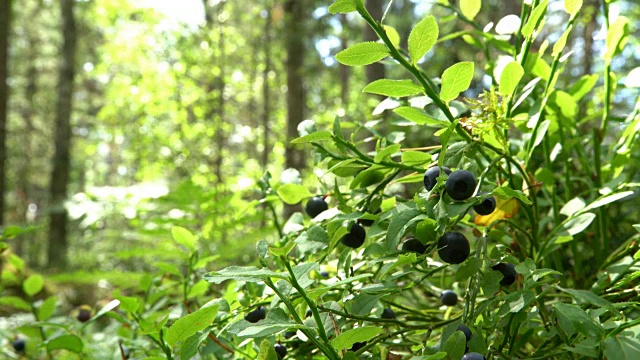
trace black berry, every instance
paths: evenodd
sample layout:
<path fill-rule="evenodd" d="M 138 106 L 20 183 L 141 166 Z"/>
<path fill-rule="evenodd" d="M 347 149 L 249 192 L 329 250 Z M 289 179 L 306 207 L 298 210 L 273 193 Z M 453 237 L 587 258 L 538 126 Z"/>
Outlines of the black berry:
<path fill-rule="evenodd" d="M 472 206 L 474 210 L 477 214 L 482 215 L 488 215 L 492 213 L 496 208 L 496 201 L 495 197 L 491 196 L 484 199 L 483 200 L 480 204 Z"/>
<path fill-rule="evenodd" d="M 259 306 L 258 308 L 246 314 L 244 318 L 247 321 L 252 323 L 256 323 L 261 320 L 266 318 L 266 311 L 263 306 Z"/>
<path fill-rule="evenodd" d="M 468 352 L 470 353 L 466 353 L 461 359 L 462 360 L 486 360 L 484 356 L 481 354 L 474 352 Z"/>
<path fill-rule="evenodd" d="M 385 308 L 382 313 L 381 316 L 381 318 L 386 319 L 395 319 L 396 316 L 393 310 L 389 308 Z"/>
<path fill-rule="evenodd" d="M 493 266 L 492 269 L 499 271 L 503 274 L 503 278 L 500 282 L 500 286 L 508 286 L 514 283 L 517 277 L 517 273 L 515 269 L 515 265 L 510 263 L 500 263 Z"/>
<path fill-rule="evenodd" d="M 423 254 L 426 250 L 426 246 L 422 244 L 422 242 L 417 239 L 413 238 L 405 241 L 402 246 L 402 251 L 407 252 L 414 252 L 419 254 Z"/>
<path fill-rule="evenodd" d="M 431 191 L 437 183 L 437 179 L 440 174 L 440 167 L 436 166 L 430 168 L 425 171 L 423 181 L 426 190 Z M 442 170 L 447 174 L 451 174 L 451 170 L 447 167 L 442 166 Z"/>
<path fill-rule="evenodd" d="M 459 264 L 466 260 L 470 253 L 470 245 L 465 236 L 458 232 L 447 232 L 438 240 L 438 254 L 443 261 L 450 264 Z"/>
<path fill-rule="evenodd" d="M 466 326 L 462 324 L 457 327 L 458 332 L 459 331 L 462 331 L 464 334 L 467 342 L 471 340 L 472 334 L 471 330 Z"/>
<path fill-rule="evenodd" d="M 279 360 L 283 359 L 287 354 L 287 350 L 285 346 L 281 344 L 276 344 L 274 347 L 275 352 L 277 353 L 278 357 Z"/>
<path fill-rule="evenodd" d="M 343 236 L 340 241 L 345 245 L 354 249 L 362 246 L 365 240 L 366 236 L 366 232 L 364 228 L 360 225 L 355 222 L 351 227 L 348 233 Z"/>
<path fill-rule="evenodd" d="M 358 342 L 354 343 L 352 347 L 349 349 L 354 352 L 355 352 L 364 347 L 367 343 L 366 341 L 364 342 Z"/>
<path fill-rule="evenodd" d="M 312 310 L 310 309 L 308 309 L 305 315 L 305 318 L 311 317 L 312 315 Z"/>
<path fill-rule="evenodd" d="M 447 193 L 452 199 L 460 201 L 468 199 L 474 193 L 476 185 L 476 180 L 473 174 L 466 170 L 458 170 L 452 172 L 447 179 L 445 184 L 445 188 Z"/>
<path fill-rule="evenodd" d="M 12 345 L 15 351 L 18 352 L 22 352 L 24 351 L 26 346 L 26 342 L 25 340 L 21 338 L 16 338 L 12 343 Z"/>
<path fill-rule="evenodd" d="M 78 313 L 76 317 L 77 320 L 83 323 L 87 322 L 91 317 L 91 311 L 88 309 L 84 308 L 80 308 Z"/>
<path fill-rule="evenodd" d="M 313 197 L 306 203 L 305 208 L 305 212 L 312 218 L 314 218 L 324 211 L 328 209 L 328 205 L 323 198 L 319 197 Z"/>
<path fill-rule="evenodd" d="M 440 297 L 441 302 L 443 305 L 452 306 L 456 305 L 458 301 L 458 297 L 456 293 L 451 290 L 446 290 L 444 291 L 443 291 Z"/>
<path fill-rule="evenodd" d="M 295 331 L 285 331 L 283 335 L 285 339 L 289 339 L 297 334 L 296 333 Z"/>
<path fill-rule="evenodd" d="M 326 271 L 322 271 L 318 274 L 324 278 L 328 278 L 329 277 L 329 273 Z"/>

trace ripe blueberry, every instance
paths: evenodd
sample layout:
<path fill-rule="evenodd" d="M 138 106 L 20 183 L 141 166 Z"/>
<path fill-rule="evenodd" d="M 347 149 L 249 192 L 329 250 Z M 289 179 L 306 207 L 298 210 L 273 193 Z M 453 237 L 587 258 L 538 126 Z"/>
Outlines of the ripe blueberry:
<path fill-rule="evenodd" d="M 305 208 L 305 212 L 312 218 L 314 218 L 324 211 L 328 209 L 328 205 L 323 198 L 319 197 L 313 197 L 306 203 Z"/>
<path fill-rule="evenodd" d="M 468 352 L 470 353 L 466 353 L 461 359 L 462 360 L 486 360 L 484 356 L 481 354 L 474 352 Z"/>
<path fill-rule="evenodd" d="M 294 336 L 296 335 L 296 331 L 285 331 L 283 335 L 285 339 L 289 339 Z"/>
<path fill-rule="evenodd" d="M 476 185 L 476 180 L 473 174 L 466 170 L 456 170 L 451 173 L 447 179 L 445 184 L 445 188 L 447 193 L 452 199 L 460 201 L 468 199 L 474 193 Z"/>
<path fill-rule="evenodd" d="M 83 307 L 81 308 L 80 308 L 78 313 L 76 317 L 77 320 L 83 323 L 87 322 L 91 317 L 91 311 L 88 309 Z"/>
<path fill-rule="evenodd" d="M 381 318 L 386 319 L 395 319 L 396 316 L 393 310 L 389 308 L 385 308 L 382 313 L 381 316 Z"/>
<path fill-rule="evenodd" d="M 515 269 L 515 265 L 510 263 L 500 263 L 493 266 L 492 269 L 499 271 L 503 274 L 503 278 L 500 282 L 500 286 L 508 286 L 514 283 L 517 277 L 517 273 Z"/>
<path fill-rule="evenodd" d="M 287 354 L 287 350 L 285 346 L 279 343 L 274 346 L 274 349 L 277 354 L 279 360 L 283 359 Z"/>
<path fill-rule="evenodd" d="M 450 264 L 459 264 L 468 258 L 470 251 L 470 245 L 465 236 L 458 232 L 447 232 L 438 240 L 438 254 L 443 261 Z"/>
<path fill-rule="evenodd" d="M 25 340 L 21 338 L 16 338 L 12 343 L 12 345 L 15 351 L 18 352 L 22 352 L 24 351 L 26 346 L 26 342 Z"/>
<path fill-rule="evenodd" d="M 364 228 L 360 225 L 355 222 L 351 227 L 348 233 L 341 238 L 341 242 L 345 245 L 354 249 L 362 246 L 365 241 L 366 236 L 366 232 Z"/>
<path fill-rule="evenodd" d="M 473 206 L 473 208 L 477 214 L 482 215 L 488 215 L 490 214 L 495 210 L 496 206 L 496 201 L 495 197 L 491 196 L 490 197 L 484 198 L 481 203 Z"/>
<path fill-rule="evenodd" d="M 321 277 L 326 278 L 330 277 L 329 276 L 329 273 L 326 271 L 322 271 L 319 273 Z"/>
<path fill-rule="evenodd" d="M 351 351 L 355 352 L 364 347 L 367 343 L 366 341 L 362 342 L 355 342 L 350 349 Z"/>
<path fill-rule="evenodd" d="M 431 191 L 437 183 L 437 179 L 440 174 L 440 167 L 436 166 L 430 168 L 425 171 L 423 179 L 424 186 L 427 191 Z M 442 170 L 447 174 L 451 174 L 451 170 L 447 167 L 442 166 Z"/>
<path fill-rule="evenodd" d="M 252 323 L 256 323 L 261 320 L 266 318 L 266 310 L 261 306 L 260 306 L 256 309 L 246 314 L 244 318 L 247 321 Z"/>
<path fill-rule="evenodd" d="M 422 244 L 422 242 L 417 239 L 413 238 L 412 238 L 405 241 L 402 246 L 402 251 L 407 252 L 414 252 L 419 254 L 423 254 L 426 250 L 426 246 Z"/>
<path fill-rule="evenodd" d="M 305 315 L 305 318 L 311 317 L 312 315 L 313 314 L 311 309 L 308 309 Z"/>
<path fill-rule="evenodd" d="M 461 331 L 464 333 L 465 337 L 467 342 L 471 340 L 472 334 L 471 330 L 466 326 L 462 324 L 458 326 L 456 330 Z"/>
<path fill-rule="evenodd" d="M 443 291 L 440 297 L 440 299 L 442 304 L 448 306 L 452 306 L 456 305 L 458 301 L 458 297 L 456 293 L 451 290 L 447 290 Z"/>

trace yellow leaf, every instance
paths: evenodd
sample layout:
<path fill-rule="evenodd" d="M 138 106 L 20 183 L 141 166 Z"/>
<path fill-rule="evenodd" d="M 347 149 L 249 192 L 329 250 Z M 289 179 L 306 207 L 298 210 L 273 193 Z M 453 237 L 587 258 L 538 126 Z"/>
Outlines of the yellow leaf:
<path fill-rule="evenodd" d="M 474 222 L 477 225 L 482 226 L 486 226 L 491 223 L 498 220 L 508 218 L 512 218 L 517 212 L 519 208 L 519 205 L 517 200 L 513 198 L 506 201 L 496 197 L 496 209 L 491 214 L 487 215 L 477 215 Z"/>

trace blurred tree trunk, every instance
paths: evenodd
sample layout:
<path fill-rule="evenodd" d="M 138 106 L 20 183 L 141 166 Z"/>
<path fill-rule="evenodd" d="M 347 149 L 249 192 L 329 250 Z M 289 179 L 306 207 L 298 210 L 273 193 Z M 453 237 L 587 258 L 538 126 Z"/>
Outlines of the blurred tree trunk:
<path fill-rule="evenodd" d="M 5 200 L 6 186 L 6 160 L 7 156 L 6 141 L 6 128 L 8 113 L 8 104 L 9 92 L 7 79 L 8 77 L 8 54 L 12 4 L 12 0 L 0 0 L 0 226 L 4 225 Z"/>
<path fill-rule="evenodd" d="M 385 66 L 380 62 L 365 66 L 366 76 L 368 83 L 381 79 L 385 77 Z M 367 3 L 367 8 L 373 19 L 379 22 L 382 17 L 384 9 L 384 0 L 369 0 Z M 374 30 L 366 24 L 364 34 L 364 41 L 378 41 L 378 37 Z M 380 94 L 375 96 L 381 98 Z"/>
<path fill-rule="evenodd" d="M 26 74 L 27 80 L 24 89 L 24 95 L 25 103 L 21 109 L 21 113 L 24 124 L 20 142 L 22 146 L 21 153 L 22 158 L 20 163 L 17 168 L 17 178 L 22 180 L 16 183 L 17 201 L 17 210 L 19 218 L 19 222 L 26 224 L 31 221 L 28 215 L 28 207 L 33 201 L 32 196 L 30 175 L 32 148 L 31 144 L 32 140 L 32 135 L 36 130 L 34 122 L 35 109 L 36 105 L 34 97 L 38 90 L 38 80 L 39 72 L 36 63 L 38 56 L 40 43 L 38 31 L 27 31 L 27 44 L 26 55 L 23 59 L 26 69 Z M 29 264 L 35 259 L 27 258 L 25 248 L 28 244 L 22 238 L 15 242 L 14 250 L 17 254 L 26 259 Z M 37 17 L 40 7 L 36 5 L 30 15 L 33 20 Z"/>
<path fill-rule="evenodd" d="M 297 126 L 304 120 L 305 102 L 305 94 L 303 74 L 304 66 L 306 30 L 305 25 L 305 9 L 308 5 L 308 1 L 296 0 L 287 0 L 284 4 L 285 25 L 284 30 L 285 44 L 287 59 L 286 67 L 287 77 L 287 124 L 285 156 L 285 162 L 286 168 L 294 168 L 300 171 L 305 168 L 305 153 L 301 148 L 289 143 L 298 136 Z M 284 211 L 285 220 L 294 212 L 302 209 L 299 205 L 292 206 L 286 205 Z"/>
<path fill-rule="evenodd" d="M 380 62 L 376 62 L 365 67 L 366 78 L 368 83 L 385 78 L 385 68 L 384 64 Z M 366 3 L 369 12 L 373 18 L 375 20 L 379 22 L 383 16 L 384 8 L 384 0 L 370 0 Z M 379 39 L 374 30 L 369 26 L 365 24 L 364 37 L 364 41 L 378 41 Z M 367 141 L 365 144 L 366 149 L 370 152 L 375 150 L 376 141 Z M 378 101 L 381 101 L 386 97 L 379 95 L 368 94 L 367 96 L 374 98 Z M 378 130 L 383 134 L 386 133 L 385 128 L 387 124 L 382 123 L 378 126 Z M 386 112 L 381 115 L 384 117 Z"/>
<path fill-rule="evenodd" d="M 55 118 L 55 150 L 50 185 L 50 215 L 49 238 L 47 258 L 47 267 L 64 268 L 67 264 L 67 211 L 65 207 L 70 170 L 71 118 L 73 103 L 76 45 L 76 26 L 74 16 L 74 0 L 61 0 L 60 4 L 63 36 L 62 53 L 57 90 L 58 97 Z"/>
<path fill-rule="evenodd" d="M 271 70 L 271 24 L 272 18 L 271 14 L 272 10 L 270 7 L 266 9 L 267 15 L 265 20 L 263 36 L 264 38 L 263 44 L 264 60 L 264 66 L 262 74 L 262 86 L 263 108 L 262 114 L 263 148 L 261 162 L 264 171 L 267 171 L 269 156 L 271 150 L 269 142 L 270 134 L 270 127 L 269 122 L 271 115 L 271 105 L 269 73 Z"/>
<path fill-rule="evenodd" d="M 348 105 L 349 99 L 349 88 L 350 68 L 347 66 L 339 63 L 341 86 L 341 104 L 345 109 Z M 342 29 L 340 40 L 341 42 L 341 50 L 345 50 L 348 46 L 347 42 L 348 42 L 346 27 L 348 26 L 348 22 L 346 14 L 340 14 L 340 21 Z"/>

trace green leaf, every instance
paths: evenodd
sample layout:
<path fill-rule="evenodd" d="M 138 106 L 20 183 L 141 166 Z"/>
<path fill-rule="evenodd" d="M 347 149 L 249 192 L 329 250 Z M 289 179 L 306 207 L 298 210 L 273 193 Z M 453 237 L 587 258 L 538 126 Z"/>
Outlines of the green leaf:
<path fill-rule="evenodd" d="M 526 37 L 530 37 L 539 25 L 541 19 L 545 12 L 548 5 L 548 0 L 544 0 L 536 6 L 531 13 L 529 19 L 522 29 L 522 34 Z"/>
<path fill-rule="evenodd" d="M 470 257 L 468 260 L 461 264 L 455 274 L 455 281 L 461 282 L 466 280 L 477 273 L 480 269 L 482 265 L 482 261 L 478 258 L 474 257 Z"/>
<path fill-rule="evenodd" d="M 460 0 L 460 9 L 463 15 L 472 21 L 481 9 L 482 1 L 480 0 Z"/>
<path fill-rule="evenodd" d="M 407 208 L 399 211 L 391 217 L 391 221 L 387 230 L 385 245 L 388 251 L 395 251 L 400 240 L 408 228 L 416 222 L 423 219 L 428 218 L 420 210 L 411 208 Z"/>
<path fill-rule="evenodd" d="M 514 190 L 507 186 L 503 186 L 496 188 L 492 191 L 492 195 L 494 195 L 504 200 L 508 200 L 512 198 L 515 198 L 519 200 L 524 204 L 531 205 L 532 201 L 528 197 L 528 196 L 521 191 L 517 190 Z"/>
<path fill-rule="evenodd" d="M 559 236 L 573 236 L 585 230 L 591 223 L 595 219 L 596 215 L 592 213 L 583 213 L 577 216 L 567 219 L 561 226 Z"/>
<path fill-rule="evenodd" d="M 328 131 L 318 131 L 295 139 L 291 141 L 291 144 L 296 144 L 311 143 L 309 142 L 328 140 L 332 139 L 332 134 Z"/>
<path fill-rule="evenodd" d="M 583 209 L 584 209 L 585 205 L 585 203 L 583 199 L 579 197 L 575 197 L 577 198 L 572 199 L 563 206 L 560 211 L 560 214 L 562 214 L 569 217 L 572 216 Z"/>
<path fill-rule="evenodd" d="M 368 84 L 363 90 L 364 92 L 383 95 L 391 97 L 404 97 L 417 94 L 422 92 L 422 87 L 414 83 L 410 80 L 400 80 L 380 79 Z"/>
<path fill-rule="evenodd" d="M 565 48 L 568 37 L 572 29 L 572 26 L 569 26 L 564 32 L 563 34 L 554 45 L 552 53 L 552 56 L 555 57 L 559 56 Z"/>
<path fill-rule="evenodd" d="M 190 231 L 182 227 L 174 226 L 171 230 L 174 241 L 188 249 L 191 253 L 195 251 L 195 245 L 197 241 L 197 237 L 193 235 Z"/>
<path fill-rule="evenodd" d="M 426 114 L 421 110 L 413 107 L 407 106 L 397 107 L 393 112 L 417 124 L 421 125 L 425 125 L 430 127 L 441 128 L 448 126 L 450 122 L 441 120 L 431 117 Z"/>
<path fill-rule="evenodd" d="M 260 350 L 256 360 L 278 360 L 279 358 L 275 350 L 274 346 L 269 340 L 265 339 L 260 343 Z"/>
<path fill-rule="evenodd" d="M 572 85 L 568 92 L 573 97 L 575 101 L 579 101 L 581 99 L 590 92 L 597 83 L 599 76 L 598 74 L 591 74 L 582 76 L 579 80 Z"/>
<path fill-rule="evenodd" d="M 388 158 L 392 155 L 396 153 L 400 150 L 401 146 L 400 144 L 394 144 L 392 145 L 380 150 L 376 155 L 374 159 L 374 162 L 379 163 L 384 160 Z"/>
<path fill-rule="evenodd" d="M 63 335 L 50 340 L 47 344 L 47 350 L 52 351 L 62 349 L 70 351 L 77 354 L 81 354 L 83 347 L 83 343 L 81 339 L 77 336 L 68 334 L 69 335 Z"/>
<path fill-rule="evenodd" d="M 457 98 L 460 93 L 468 89 L 474 74 L 474 62 L 460 62 L 452 66 L 445 70 L 442 76 L 442 85 L 440 93 L 440 97 L 444 102 L 448 102 Z"/>
<path fill-rule="evenodd" d="M 613 24 L 609 27 L 607 35 L 607 39 L 606 43 L 607 49 L 606 53 L 604 55 L 604 59 L 606 64 L 610 64 L 612 59 L 616 54 L 620 52 L 626 43 L 628 38 L 628 19 L 623 16 L 619 16 Z"/>
<path fill-rule="evenodd" d="M 92 322 L 98 318 L 109 312 L 114 309 L 120 305 L 120 301 L 118 300 L 112 300 L 100 309 L 90 320 L 90 322 Z"/>
<path fill-rule="evenodd" d="M 0 296 L 0 305 L 4 306 L 8 306 L 14 308 L 18 310 L 29 311 L 31 311 L 31 305 L 23 299 L 17 296 L 8 296 L 2 295 L 4 296 Z"/>
<path fill-rule="evenodd" d="M 411 166 L 419 166 L 431 162 L 431 154 L 423 152 L 417 151 L 404 151 L 401 156 L 401 162 L 406 165 Z"/>
<path fill-rule="evenodd" d="M 596 200 L 592 203 L 586 206 L 582 211 L 588 211 L 605 205 L 625 198 L 630 196 L 634 194 L 634 191 L 626 191 L 624 192 L 609 194 Z"/>
<path fill-rule="evenodd" d="M 499 82 L 499 93 L 504 96 L 512 96 L 519 82 L 524 74 L 524 70 L 520 64 L 516 61 L 513 61 L 505 66 L 501 74 Z"/>
<path fill-rule="evenodd" d="M 342 333 L 334 339 L 329 342 L 338 351 L 352 347 L 354 343 L 368 341 L 382 332 L 383 328 L 375 326 L 367 326 L 348 330 Z"/>
<path fill-rule="evenodd" d="M 630 331 L 608 337 L 604 340 L 604 354 L 606 359 L 611 360 L 635 360 L 640 359 L 640 340 L 633 332 Z"/>
<path fill-rule="evenodd" d="M 569 294 L 578 302 L 584 304 L 589 304 L 608 309 L 614 314 L 619 314 L 619 313 L 612 303 L 600 297 L 594 293 L 588 290 L 570 289 L 566 289 L 558 287 L 560 290 Z"/>
<path fill-rule="evenodd" d="M 209 326 L 214 320 L 218 312 L 219 305 L 214 305 L 212 306 L 204 307 L 179 319 L 171 325 L 171 326 L 166 332 L 164 338 L 167 344 L 172 348 L 176 343 L 186 339 Z"/>
<path fill-rule="evenodd" d="M 118 295 L 114 296 L 120 303 L 120 309 L 126 312 L 132 313 L 136 312 L 139 306 L 139 302 L 137 298 L 135 297 L 131 297 L 118 294 Z"/>
<path fill-rule="evenodd" d="M 40 274 L 35 274 L 30 276 L 24 281 L 23 285 L 23 289 L 26 294 L 30 297 L 34 296 L 42 290 L 44 286 L 44 279 Z"/>
<path fill-rule="evenodd" d="M 312 195 L 307 188 L 301 185 L 292 183 L 288 183 L 283 185 L 282 185 L 277 189 L 277 193 L 280 198 L 287 204 L 291 205 L 296 204 L 303 200 L 303 199 L 312 197 Z"/>
<path fill-rule="evenodd" d="M 570 16 L 570 18 L 572 18 L 578 13 L 581 8 L 583 4 L 583 0 L 564 0 L 564 6 L 565 10 Z"/>
<path fill-rule="evenodd" d="M 342 13 L 347 13 L 352 12 L 357 10 L 358 3 L 362 3 L 362 0 L 337 0 L 332 4 L 330 5 L 328 9 L 331 14 Z"/>
<path fill-rule="evenodd" d="M 196 282 L 191 288 L 188 293 L 187 298 L 194 298 L 199 296 L 204 295 L 209 287 L 209 282 L 208 282 L 204 280 L 199 280 L 201 281 Z"/>
<path fill-rule="evenodd" d="M 353 66 L 359 66 L 372 64 L 384 58 L 389 55 L 387 47 L 383 44 L 375 42 L 364 42 L 353 45 L 348 48 L 337 53 L 335 57 L 337 61 L 344 65 Z"/>
<path fill-rule="evenodd" d="M 434 46 L 437 41 L 439 33 L 439 28 L 434 16 L 430 15 L 419 22 L 410 33 L 408 41 L 408 47 L 412 63 L 415 64 Z"/>
<path fill-rule="evenodd" d="M 56 304 L 56 298 L 55 296 L 51 296 L 46 299 L 40 306 L 38 310 L 37 320 L 41 321 L 47 321 L 53 314 L 55 310 Z"/>
<path fill-rule="evenodd" d="M 594 320 L 589 314 L 576 305 L 557 302 L 553 304 L 553 312 L 560 326 L 567 335 L 571 336 L 576 333 L 593 336 L 600 336 L 604 331 L 601 325 Z"/>
<path fill-rule="evenodd" d="M 183 343 L 180 349 L 180 359 L 191 359 L 197 354 L 200 344 L 205 341 L 208 337 L 209 331 L 204 331 L 195 334 L 186 339 Z"/>
<path fill-rule="evenodd" d="M 286 279 L 287 277 L 285 273 L 275 272 L 265 268 L 260 269 L 253 266 L 231 266 L 217 272 L 211 272 L 204 275 L 206 281 L 218 284 L 227 280 L 232 280 L 252 282 L 260 282 L 267 278 L 275 277 L 276 278 Z"/>
<path fill-rule="evenodd" d="M 455 331 L 447 340 L 444 344 L 442 348 L 448 355 L 448 359 L 461 359 L 465 352 L 466 342 L 465 334 L 461 331 Z"/>
<path fill-rule="evenodd" d="M 400 45 L 401 38 L 398 32 L 394 27 L 386 25 L 383 25 L 383 27 L 387 36 L 393 45 L 394 47 L 398 48 Z"/>

